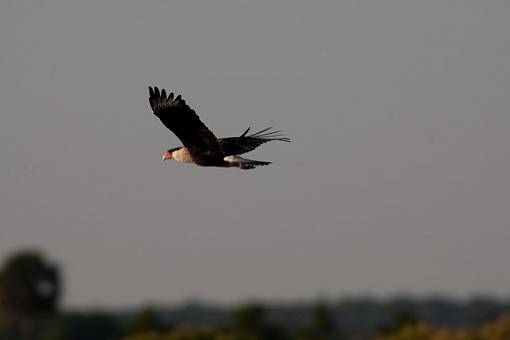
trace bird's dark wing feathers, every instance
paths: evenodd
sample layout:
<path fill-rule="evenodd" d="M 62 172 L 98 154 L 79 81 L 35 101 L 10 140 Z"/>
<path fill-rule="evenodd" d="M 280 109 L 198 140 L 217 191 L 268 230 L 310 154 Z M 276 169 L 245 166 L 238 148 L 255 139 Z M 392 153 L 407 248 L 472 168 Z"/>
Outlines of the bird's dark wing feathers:
<path fill-rule="evenodd" d="M 249 127 L 241 136 L 237 137 L 231 137 L 218 139 L 223 150 L 226 155 L 239 155 L 253 150 L 262 144 L 271 141 L 277 141 L 290 142 L 290 139 L 281 134 L 281 131 L 271 131 L 272 127 L 270 127 L 249 135 L 247 135 L 250 129 Z"/>
<path fill-rule="evenodd" d="M 199 118 L 195 111 L 188 106 L 185 101 L 180 95 L 174 98 L 174 94 L 170 93 L 167 97 L 166 91 L 162 89 L 160 94 L 158 87 L 149 87 L 149 103 L 155 115 L 161 120 L 163 124 L 177 136 L 186 147 L 191 148 L 195 150 L 210 151 L 219 156 L 223 155 L 222 149 L 215 136 Z"/>

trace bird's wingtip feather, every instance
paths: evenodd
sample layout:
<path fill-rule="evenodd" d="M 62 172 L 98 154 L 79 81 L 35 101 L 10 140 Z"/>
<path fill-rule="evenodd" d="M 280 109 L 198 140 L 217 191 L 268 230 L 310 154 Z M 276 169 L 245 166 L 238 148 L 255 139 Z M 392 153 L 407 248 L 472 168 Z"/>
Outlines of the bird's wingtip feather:
<path fill-rule="evenodd" d="M 241 136 L 241 137 L 245 137 L 249 131 L 250 131 L 251 127 L 248 127 Z"/>

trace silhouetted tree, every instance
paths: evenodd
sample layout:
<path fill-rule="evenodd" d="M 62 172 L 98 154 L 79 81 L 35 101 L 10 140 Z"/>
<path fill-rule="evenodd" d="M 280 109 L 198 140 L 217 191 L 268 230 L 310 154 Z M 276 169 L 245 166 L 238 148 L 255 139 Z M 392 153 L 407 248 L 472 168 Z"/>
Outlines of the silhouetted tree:
<path fill-rule="evenodd" d="M 55 314 L 60 296 L 61 288 L 59 271 L 56 265 L 49 263 L 38 251 L 23 251 L 14 254 L 7 259 L 0 271 L 0 314 L 2 321 L 2 332 L 12 339 L 29 339 L 42 338 L 41 334 L 47 327 L 48 316 Z"/>
<path fill-rule="evenodd" d="M 0 272 L 0 308 L 3 313 L 13 316 L 30 317 L 54 313 L 56 310 L 61 291 L 61 287 L 59 271 L 56 265 L 50 263 L 39 253 L 35 251 L 23 251 L 15 254 L 8 258 Z"/>

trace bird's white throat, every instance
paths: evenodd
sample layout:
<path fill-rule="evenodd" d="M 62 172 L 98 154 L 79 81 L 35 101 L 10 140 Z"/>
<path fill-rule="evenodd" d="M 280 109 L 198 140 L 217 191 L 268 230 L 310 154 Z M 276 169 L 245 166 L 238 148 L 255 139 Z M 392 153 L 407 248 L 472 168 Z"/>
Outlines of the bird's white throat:
<path fill-rule="evenodd" d="M 182 148 L 172 152 L 172 158 L 175 160 L 188 163 L 192 163 L 193 161 L 190 153 L 188 149 L 184 147 Z"/>

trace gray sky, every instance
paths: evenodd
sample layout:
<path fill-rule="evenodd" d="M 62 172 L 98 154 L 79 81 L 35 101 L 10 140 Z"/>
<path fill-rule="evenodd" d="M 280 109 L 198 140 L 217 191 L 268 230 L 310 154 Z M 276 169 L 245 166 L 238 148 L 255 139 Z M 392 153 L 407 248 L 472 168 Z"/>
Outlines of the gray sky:
<path fill-rule="evenodd" d="M 508 297 L 510 282 L 508 263 L 510 256 L 510 1 L 387 0 L 335 1 L 85 1 L 54 0 L 28 1 L 2 0 L 0 4 L 0 259 L 18 248 L 39 247 L 64 267 L 67 289 L 64 303 L 69 306 L 119 306 L 150 302 L 178 302 L 194 297 L 230 303 L 250 298 L 277 299 L 312 298 L 322 294 L 333 296 L 368 293 L 381 296 L 399 292 L 452 294 L 460 297 L 482 292 Z M 179 92 L 218 136 L 239 135 L 245 128 L 274 126 L 287 132 L 294 143 L 268 143 L 249 156 L 276 163 L 253 171 L 202 168 L 160 160 L 165 149 L 181 144 L 150 112 L 147 100 L 149 84 Z"/>

